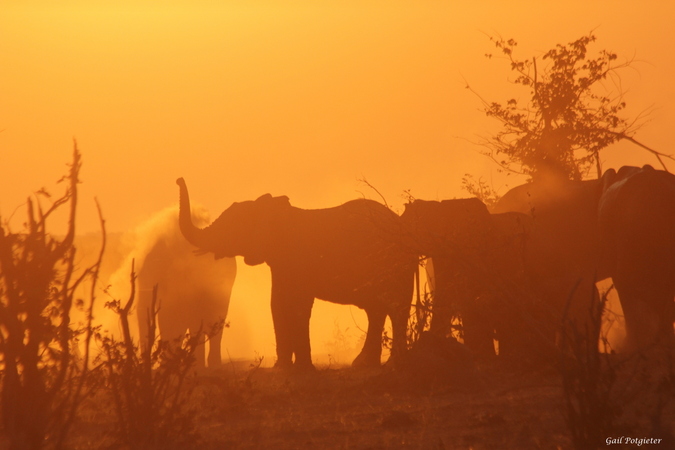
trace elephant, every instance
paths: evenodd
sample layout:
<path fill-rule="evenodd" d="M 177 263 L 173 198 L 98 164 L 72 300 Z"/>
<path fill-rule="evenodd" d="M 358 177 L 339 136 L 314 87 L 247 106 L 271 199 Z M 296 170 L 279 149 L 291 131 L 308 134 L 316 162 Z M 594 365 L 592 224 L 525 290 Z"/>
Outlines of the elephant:
<path fill-rule="evenodd" d="M 230 297 L 236 274 L 236 259 L 227 257 L 217 261 L 201 256 L 195 256 L 190 245 L 183 239 L 176 224 L 178 213 L 173 208 L 155 216 L 155 222 L 161 222 L 161 231 L 154 230 L 141 236 L 145 241 L 139 255 L 134 255 L 139 262 L 137 282 L 138 290 L 138 323 L 141 343 L 145 343 L 148 332 L 148 314 L 152 304 L 153 289 L 156 284 L 158 305 L 157 321 L 162 339 L 169 340 L 185 335 L 187 330 L 193 335 L 201 330 L 205 333 L 210 332 L 212 327 L 226 318 L 230 301 Z M 221 363 L 222 326 L 209 338 L 208 367 L 218 367 Z M 205 345 L 198 345 L 195 351 L 196 366 L 202 369 L 205 365 Z M 195 214 L 195 220 L 204 222 L 203 214 Z"/>
<path fill-rule="evenodd" d="M 353 200 L 336 207 L 321 209 L 302 209 L 291 205 L 288 197 L 266 194 L 253 201 L 234 203 L 207 227 L 199 229 L 190 219 L 190 202 L 185 180 L 178 178 L 180 209 L 179 220 L 181 232 L 188 242 L 205 252 L 212 252 L 216 258 L 242 256 L 247 265 L 268 264 L 272 278 L 271 303 L 277 354 L 276 368 L 312 369 L 309 333 L 309 321 L 314 300 L 319 299 L 341 304 L 355 305 L 367 312 L 368 328 L 363 349 L 353 362 L 354 366 L 380 366 L 383 328 L 387 316 L 391 318 L 393 335 L 391 359 L 395 362 L 407 348 L 407 321 L 409 316 L 417 259 L 406 251 L 399 241 L 400 229 L 399 216 L 380 203 L 366 199 Z"/>
<path fill-rule="evenodd" d="M 450 334 L 453 317 L 461 316 L 464 342 L 478 356 L 495 356 L 493 339 L 497 337 L 501 356 L 512 350 L 514 322 L 508 313 L 509 305 L 504 297 L 510 295 L 511 285 L 523 280 L 523 247 L 530 223 L 530 216 L 519 213 L 490 214 L 485 204 L 476 198 L 437 201 L 415 200 L 405 205 L 405 210 L 401 217 L 412 240 L 412 246 L 418 254 L 432 259 L 434 289 L 430 332 L 444 337 Z"/>
<path fill-rule="evenodd" d="M 590 339 L 599 338 L 599 330 L 592 326 L 592 311 L 599 310 L 600 300 L 595 283 L 610 276 L 601 256 L 598 223 L 598 207 L 605 180 L 601 179 L 578 181 L 552 177 L 548 177 L 515 187 L 507 192 L 491 209 L 491 213 L 519 212 L 531 216 L 531 224 L 523 256 L 525 273 L 529 288 L 535 300 L 532 306 L 538 313 L 532 325 L 537 326 L 542 345 L 541 350 L 553 349 L 559 340 L 562 323 L 572 324 L 580 330 L 594 330 Z"/>
<path fill-rule="evenodd" d="M 599 203 L 598 217 L 602 246 L 613 282 L 618 294 L 625 318 L 626 332 L 625 351 L 642 350 L 655 343 L 663 342 L 673 344 L 674 340 L 673 324 L 675 315 L 675 175 L 648 166 L 640 167 L 623 167 L 617 172 L 609 171 L 603 176 L 605 188 Z"/>

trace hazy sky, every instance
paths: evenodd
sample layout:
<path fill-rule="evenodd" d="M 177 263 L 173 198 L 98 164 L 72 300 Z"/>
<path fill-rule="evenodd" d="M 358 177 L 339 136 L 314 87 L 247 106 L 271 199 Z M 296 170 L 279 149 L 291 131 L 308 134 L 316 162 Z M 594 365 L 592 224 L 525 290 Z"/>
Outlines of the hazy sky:
<path fill-rule="evenodd" d="M 93 198 L 99 198 L 109 231 L 124 231 L 178 200 L 177 176 L 186 178 L 193 201 L 206 205 L 214 217 L 234 201 L 253 199 L 265 193 L 289 196 L 294 205 L 307 208 L 329 207 L 360 196 L 379 197 L 359 180 L 366 179 L 399 211 L 407 189 L 415 198 L 438 199 L 466 196 L 460 189 L 462 176 L 468 172 L 492 182 L 502 194 L 519 180 L 504 179 L 473 143 L 496 126 L 480 110 L 480 101 L 464 87 L 467 81 L 488 100 L 503 101 L 528 94 L 509 83 L 508 64 L 501 59 L 483 56 L 494 51 L 487 35 L 517 39 L 520 58 L 540 55 L 556 44 L 571 42 L 593 30 L 599 41 L 589 51 L 607 49 L 635 62 L 619 74 L 632 118 L 648 110 L 648 121 L 636 136 L 646 144 L 670 154 L 675 137 L 675 58 L 674 3 L 663 1 L 378 1 L 114 1 L 56 1 L 2 0 L 0 8 L 0 215 L 4 221 L 42 185 L 55 191 L 54 184 L 66 171 L 75 137 L 83 154 L 79 232 L 98 230 Z M 273 360 L 274 344 L 269 307 L 269 276 L 265 268 L 240 268 L 231 307 L 232 333 L 242 324 L 258 321 L 241 356 L 257 351 Z M 656 162 L 651 157 L 626 143 L 605 151 L 605 167 Z M 333 340 L 335 312 L 313 321 L 312 345 Z M 352 311 L 342 308 L 341 331 L 350 326 Z M 26 213 L 20 209 L 11 224 L 18 229 Z M 330 306 L 318 303 L 316 316 Z M 317 326 L 327 333 L 317 338 Z"/>
<path fill-rule="evenodd" d="M 177 201 L 176 177 L 185 177 L 193 197 L 217 215 L 233 201 L 255 198 L 264 193 L 289 196 L 294 205 L 311 208 L 329 206 L 363 195 L 378 197 L 358 180 L 366 178 L 398 209 L 403 203 L 403 191 L 408 190 L 417 198 L 436 199 L 465 195 L 459 190 L 463 173 L 470 172 L 494 181 L 496 189 L 504 185 L 491 162 L 477 155 L 476 136 L 487 133 L 494 125 L 480 112 L 480 101 L 465 88 L 464 80 L 487 98 L 501 101 L 526 94 L 507 82 L 509 73 L 506 61 L 483 57 L 493 50 L 487 34 L 516 38 L 523 58 L 539 54 L 557 43 L 567 43 L 595 29 L 599 40 L 590 51 L 606 48 L 635 61 L 632 68 L 621 72 L 630 114 L 651 108 L 650 120 L 637 137 L 666 153 L 675 137 L 674 119 L 675 32 L 671 31 L 675 8 L 667 2 L 584 1 L 546 2 L 459 1 L 333 2 L 266 1 L 228 2 L 161 2 L 40 2 L 5 0 L 0 7 L 0 211 L 5 219 L 39 186 L 51 187 L 65 171 L 75 137 L 84 156 L 80 231 L 97 230 L 92 199 L 99 198 L 110 230 L 122 232 L 153 212 Z M 611 157 L 624 153 L 614 148 L 605 153 L 610 165 L 650 162 L 648 155 L 639 152 L 632 159 Z"/>

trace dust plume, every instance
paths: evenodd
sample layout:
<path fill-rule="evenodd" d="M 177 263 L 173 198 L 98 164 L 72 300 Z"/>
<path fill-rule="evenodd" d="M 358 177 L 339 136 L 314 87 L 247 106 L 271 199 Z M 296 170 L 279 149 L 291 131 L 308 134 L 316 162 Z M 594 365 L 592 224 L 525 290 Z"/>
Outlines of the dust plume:
<path fill-rule="evenodd" d="M 159 325 L 162 339 L 173 339 L 185 333 L 188 328 L 192 334 L 202 328 L 206 332 L 213 323 L 226 320 L 232 287 L 236 272 L 235 260 L 228 258 L 215 261 L 211 255 L 198 255 L 181 234 L 178 225 L 178 207 L 170 207 L 156 213 L 122 237 L 119 244 L 126 249 L 124 258 L 116 269 L 109 277 L 107 283 L 107 292 L 112 298 L 126 302 L 131 292 L 130 276 L 133 264 L 137 277 L 134 313 L 137 337 L 143 337 L 153 286 L 158 285 Z M 109 311 L 100 311 L 101 325 L 113 333 L 117 332 L 117 318 Z M 193 208 L 193 221 L 201 227 L 209 223 L 208 213 L 202 206 Z M 220 348 L 221 334 L 217 333 L 210 343 L 216 353 L 209 360 L 209 364 L 220 364 Z M 200 364 L 203 360 L 203 348 L 197 356 Z"/>
<path fill-rule="evenodd" d="M 99 285 L 96 289 L 95 323 L 114 336 L 120 336 L 121 332 L 118 317 L 103 304 L 114 299 L 126 302 L 130 294 L 130 278 L 132 259 L 137 277 L 143 270 L 147 256 L 158 241 L 164 241 L 166 246 L 180 249 L 180 264 L 187 265 L 195 263 L 204 268 L 203 277 L 191 281 L 192 285 L 201 284 L 211 285 L 223 282 L 227 278 L 217 269 L 212 254 L 195 255 L 192 248 L 184 239 L 178 230 L 177 207 L 168 207 L 152 215 L 134 228 L 123 233 L 109 233 L 101 269 Z M 234 360 L 252 360 L 263 357 L 263 367 L 273 366 L 275 360 L 275 339 L 270 307 L 271 282 L 269 269 L 266 265 L 253 267 L 244 265 L 242 258 L 237 258 L 237 275 L 232 290 L 226 318 L 227 327 L 223 331 L 221 356 L 224 363 Z M 364 312 L 357 307 L 332 304 L 318 300 L 314 304 L 310 326 L 310 335 L 314 362 L 321 366 L 332 366 L 349 365 L 361 349 L 367 326 L 367 319 Z M 101 236 L 97 233 L 88 233 L 77 238 L 78 245 L 79 265 L 84 267 L 93 262 L 100 251 Z M 196 225 L 202 227 L 210 222 L 209 215 L 204 207 L 193 205 L 193 219 Z M 139 336 L 137 320 L 139 290 L 137 281 L 136 304 L 133 309 L 132 332 L 137 340 Z M 86 299 L 91 286 L 80 287 L 80 297 Z M 385 352 L 383 360 L 389 355 Z"/>

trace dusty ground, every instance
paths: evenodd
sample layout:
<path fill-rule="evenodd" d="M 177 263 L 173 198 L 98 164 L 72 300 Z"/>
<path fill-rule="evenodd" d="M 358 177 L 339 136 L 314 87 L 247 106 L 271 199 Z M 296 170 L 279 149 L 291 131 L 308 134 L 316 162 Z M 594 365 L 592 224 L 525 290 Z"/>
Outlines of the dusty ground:
<path fill-rule="evenodd" d="M 348 449 L 377 449 L 400 448 L 423 449 L 476 448 L 570 448 L 562 413 L 563 407 L 559 383 L 543 374 L 514 374 L 503 378 L 494 373 L 480 373 L 454 384 L 419 387 L 414 377 L 403 376 L 387 369 L 368 371 L 344 368 L 320 370 L 307 374 L 290 374 L 268 369 L 258 370 L 240 379 L 225 377 L 202 378 L 196 393 L 202 400 L 204 420 L 201 427 L 207 448 Z M 233 384 L 240 384 L 241 389 L 233 389 Z"/>
<path fill-rule="evenodd" d="M 379 369 L 319 368 L 313 372 L 297 372 L 255 367 L 247 362 L 225 364 L 221 369 L 203 371 L 195 377 L 189 405 L 196 419 L 197 438 L 189 448 L 204 449 L 529 449 L 574 449 L 571 432 L 566 422 L 566 407 L 560 372 L 555 364 L 533 367 L 491 361 L 478 364 L 453 365 L 451 369 L 428 365 L 424 371 L 417 367 L 394 370 L 386 366 Z M 622 398 L 610 398 L 616 410 L 611 434 L 603 437 L 595 448 L 638 448 L 638 445 L 607 445 L 605 439 L 629 436 L 640 438 L 671 438 L 675 421 L 675 397 L 650 377 L 654 372 L 649 366 L 644 370 L 627 370 L 617 373 L 612 394 Z M 110 430 L 111 420 L 105 405 L 99 405 L 83 416 L 74 448 L 106 448 L 106 430 Z M 674 442 L 662 441 L 662 445 L 643 445 L 639 448 L 675 448 Z M 661 430 L 655 428 L 654 415 L 660 404 Z"/>

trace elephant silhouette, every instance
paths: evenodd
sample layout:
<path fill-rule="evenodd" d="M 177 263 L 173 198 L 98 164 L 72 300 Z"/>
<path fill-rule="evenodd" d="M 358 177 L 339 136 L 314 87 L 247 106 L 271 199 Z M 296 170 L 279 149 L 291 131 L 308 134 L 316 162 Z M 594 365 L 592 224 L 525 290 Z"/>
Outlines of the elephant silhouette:
<path fill-rule="evenodd" d="M 358 199 L 333 208 L 306 210 L 291 206 L 287 197 L 276 197 L 266 194 L 254 201 L 235 203 L 224 211 L 211 225 L 201 229 L 191 221 L 189 195 L 184 181 L 181 177 L 177 182 L 180 193 L 180 228 L 187 241 L 201 250 L 214 253 L 215 258 L 242 256 L 247 265 L 267 264 L 270 268 L 272 280 L 271 304 L 277 351 L 277 367 L 312 368 L 309 334 L 309 322 L 313 303 L 316 298 L 340 304 L 351 304 L 364 309 L 368 318 L 368 330 L 363 348 L 352 365 L 376 366 L 380 364 L 383 328 L 386 317 L 390 316 L 393 331 L 392 358 L 396 359 L 406 350 L 406 334 L 417 259 L 406 251 L 398 241 L 400 230 L 399 216 L 383 205 L 371 200 Z"/>
<path fill-rule="evenodd" d="M 539 295 L 551 305 L 557 323 L 550 323 L 553 329 L 558 328 L 564 314 L 580 328 L 591 329 L 589 310 L 600 300 L 594 283 L 611 277 L 623 309 L 627 335 L 624 350 L 634 350 L 658 341 L 672 342 L 675 315 L 675 175 L 646 166 L 642 168 L 625 166 L 616 171 L 610 168 L 600 179 L 579 181 L 555 179 L 542 180 L 515 187 L 499 200 L 491 212 L 517 211 L 531 215 L 533 220 L 525 255 L 525 268 Z"/>
<path fill-rule="evenodd" d="M 112 279 L 113 283 L 126 285 L 132 258 L 135 262 L 137 302 L 136 309 L 141 346 L 146 344 L 148 331 L 148 316 L 152 304 L 153 289 L 156 285 L 158 303 L 157 322 L 161 339 L 171 340 L 185 336 L 187 331 L 194 336 L 198 331 L 209 332 L 213 326 L 226 318 L 236 273 L 236 262 L 234 258 L 225 258 L 217 262 L 205 255 L 196 256 L 192 248 L 181 235 L 178 225 L 178 210 L 174 207 L 158 212 L 139 226 L 128 237 L 132 249 Z M 221 364 L 221 350 L 222 328 L 209 341 L 208 366 L 212 368 Z M 196 367 L 205 367 L 205 345 L 199 345 L 195 350 Z M 194 220 L 201 224 L 208 223 L 208 215 L 204 208 L 196 207 L 194 213 Z"/>
<path fill-rule="evenodd" d="M 618 172 L 610 171 L 603 177 L 604 191 L 600 201 L 598 216 L 602 246 L 608 270 L 617 291 L 624 314 L 626 329 L 625 350 L 638 350 L 660 342 L 672 345 L 675 341 L 673 326 L 675 319 L 675 175 L 647 166 L 642 168 L 623 166 Z"/>
<path fill-rule="evenodd" d="M 600 297 L 595 283 L 610 276 L 605 265 L 601 262 L 598 220 L 598 207 L 603 188 L 603 180 L 591 180 L 577 181 L 553 177 L 541 179 L 512 188 L 493 206 L 491 213 L 518 212 L 530 216 L 531 224 L 523 255 L 525 274 L 534 299 L 539 299 L 532 305 L 542 312 L 537 321 L 540 328 L 544 351 L 559 340 L 559 335 L 564 319 L 581 329 L 595 329 L 591 322 L 590 308 L 599 305 Z M 598 333 L 589 339 L 600 339 Z"/>
<path fill-rule="evenodd" d="M 527 215 L 516 213 L 490 214 L 486 206 L 477 198 L 436 201 L 416 200 L 407 204 L 401 217 L 416 253 L 431 258 L 433 293 L 432 317 L 430 331 L 441 336 L 450 334 L 453 317 L 461 317 L 464 342 L 476 355 L 486 356 L 495 355 L 493 339 L 499 340 L 499 350 L 502 355 L 513 352 L 514 328 L 515 321 L 509 311 L 513 306 L 507 298 L 512 283 L 523 283 L 523 245 L 531 221 Z"/>

